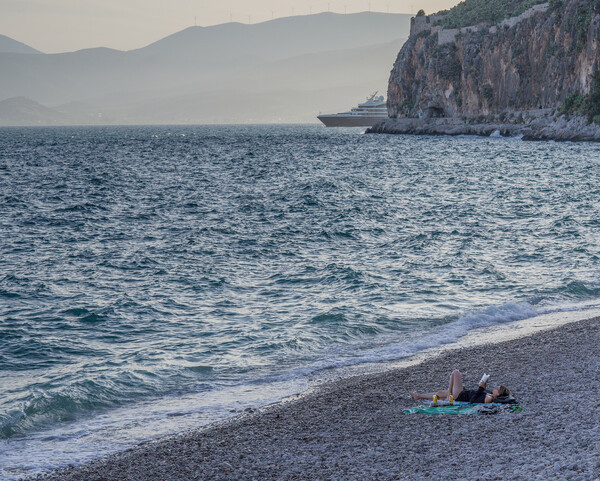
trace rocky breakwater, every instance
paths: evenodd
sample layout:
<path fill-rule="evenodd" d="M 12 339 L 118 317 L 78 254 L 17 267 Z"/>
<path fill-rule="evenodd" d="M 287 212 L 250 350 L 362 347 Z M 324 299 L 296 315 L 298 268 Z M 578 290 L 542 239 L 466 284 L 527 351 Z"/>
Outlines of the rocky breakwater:
<path fill-rule="evenodd" d="M 412 19 L 410 38 L 401 49 L 390 76 L 388 91 L 388 111 L 391 118 L 378 124 L 368 131 L 378 133 L 523 136 L 527 140 L 587 140 L 600 141 L 600 0 L 556 0 L 531 6 L 531 2 L 517 2 L 505 0 L 467 0 L 452 9 L 432 16 L 418 16 Z"/>

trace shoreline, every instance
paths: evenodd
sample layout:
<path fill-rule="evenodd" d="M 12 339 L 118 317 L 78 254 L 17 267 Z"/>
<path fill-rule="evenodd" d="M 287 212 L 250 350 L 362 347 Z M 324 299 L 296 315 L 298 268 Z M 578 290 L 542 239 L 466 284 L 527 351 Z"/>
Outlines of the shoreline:
<path fill-rule="evenodd" d="M 569 479 L 592 479 L 600 475 L 599 448 L 594 447 L 599 431 L 595 423 L 600 411 L 593 401 L 600 389 L 600 379 L 596 374 L 600 365 L 594 353 L 600 339 L 600 317 L 594 317 L 493 344 L 475 345 L 426 354 L 402 367 L 387 366 L 382 372 L 366 373 L 330 380 L 303 394 L 203 428 L 139 445 L 126 451 L 82 465 L 28 478 L 40 480 L 167 479 L 420 479 L 441 475 L 454 477 L 500 479 L 510 475 L 516 479 L 546 479 L 550 476 Z M 503 413 L 493 416 L 404 416 L 402 410 L 416 404 L 408 397 L 407 389 L 426 390 L 446 388 L 448 374 L 455 367 L 463 371 L 466 387 L 476 384 L 482 371 L 493 372 L 492 383 L 506 383 L 526 410 L 522 413 Z M 594 391 L 589 396 L 580 392 L 584 384 Z M 453 449 L 458 438 L 461 449 Z M 554 313 L 565 318 L 567 313 Z"/>
<path fill-rule="evenodd" d="M 586 118 L 575 116 L 568 118 L 564 116 L 557 117 L 549 112 L 521 112 L 519 117 L 527 120 L 523 122 L 503 122 L 498 118 L 488 121 L 471 123 L 456 117 L 438 118 L 392 118 L 384 120 L 367 129 L 365 133 L 378 134 L 428 135 L 445 136 L 469 135 L 488 137 L 492 136 L 503 137 L 516 137 L 531 141 L 569 141 L 600 142 L 600 125 L 588 123 Z"/>

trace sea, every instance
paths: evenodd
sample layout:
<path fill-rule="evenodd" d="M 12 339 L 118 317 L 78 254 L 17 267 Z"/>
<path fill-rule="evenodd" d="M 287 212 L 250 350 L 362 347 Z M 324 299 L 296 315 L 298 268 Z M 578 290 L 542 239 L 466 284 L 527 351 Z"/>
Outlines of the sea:
<path fill-rule="evenodd" d="M 179 126 L 0 128 L 0 480 L 13 480 L 49 469 L 79 464 L 150 440 L 207 425 L 306 391 L 314 379 L 335 369 L 405 359 L 424 350 L 455 343 L 477 328 L 511 329 L 513 322 L 549 313 L 582 312 L 600 306 L 600 144 L 532 142 L 501 138 L 365 135 L 362 129 L 328 129 L 315 125 L 240 125 L 236 126 Z"/>

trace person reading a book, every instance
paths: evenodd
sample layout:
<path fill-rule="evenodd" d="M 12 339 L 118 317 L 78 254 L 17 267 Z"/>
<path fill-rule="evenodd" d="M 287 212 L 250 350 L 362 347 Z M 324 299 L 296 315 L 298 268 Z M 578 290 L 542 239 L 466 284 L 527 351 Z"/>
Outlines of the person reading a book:
<path fill-rule="evenodd" d="M 503 385 L 499 385 L 490 392 L 486 390 L 487 382 L 490 376 L 485 373 L 480 382 L 478 389 L 472 390 L 464 389 L 462 375 L 459 370 L 455 370 L 451 373 L 448 390 L 444 390 L 430 393 L 417 393 L 409 390 L 410 396 L 414 399 L 420 399 L 431 400 L 435 394 L 440 399 L 447 399 L 451 393 L 455 401 L 473 403 L 491 403 L 500 397 L 506 397 L 510 396 L 509 389 Z"/>

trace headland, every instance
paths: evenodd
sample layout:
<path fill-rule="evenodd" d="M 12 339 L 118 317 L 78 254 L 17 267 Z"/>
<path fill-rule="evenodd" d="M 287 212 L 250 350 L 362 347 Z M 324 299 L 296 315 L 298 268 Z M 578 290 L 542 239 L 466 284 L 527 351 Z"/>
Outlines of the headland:
<path fill-rule="evenodd" d="M 554 0 L 549 3 L 495 0 L 468 0 L 449 10 L 431 16 L 419 15 L 412 19 L 410 37 L 399 53 L 389 78 L 387 107 L 390 118 L 374 126 L 369 132 L 385 133 L 452 135 L 488 135 L 495 132 L 503 136 L 519 136 L 529 140 L 600 140 L 600 5 L 590 0 Z"/>

